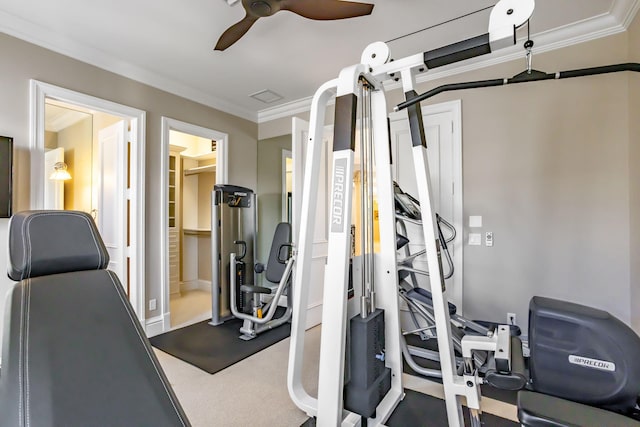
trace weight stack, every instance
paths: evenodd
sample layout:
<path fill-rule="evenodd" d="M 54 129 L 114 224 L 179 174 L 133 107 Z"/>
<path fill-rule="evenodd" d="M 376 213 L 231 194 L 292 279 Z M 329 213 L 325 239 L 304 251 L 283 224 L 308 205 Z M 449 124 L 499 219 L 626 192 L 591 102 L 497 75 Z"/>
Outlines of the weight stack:
<path fill-rule="evenodd" d="M 236 299 L 235 303 L 238 311 L 242 313 L 249 314 L 251 313 L 251 299 L 249 295 L 245 292 L 241 292 L 241 287 L 245 284 L 246 272 L 246 264 L 242 261 L 236 261 L 236 290 L 235 288 L 236 295 Z"/>
<path fill-rule="evenodd" d="M 375 410 L 391 387 L 391 369 L 386 367 L 384 360 L 385 338 L 384 310 L 378 309 L 365 318 L 357 316 L 350 320 L 350 337 L 348 345 L 349 356 L 347 358 L 349 371 L 349 377 L 344 389 L 344 408 L 367 418 L 375 417 Z"/>

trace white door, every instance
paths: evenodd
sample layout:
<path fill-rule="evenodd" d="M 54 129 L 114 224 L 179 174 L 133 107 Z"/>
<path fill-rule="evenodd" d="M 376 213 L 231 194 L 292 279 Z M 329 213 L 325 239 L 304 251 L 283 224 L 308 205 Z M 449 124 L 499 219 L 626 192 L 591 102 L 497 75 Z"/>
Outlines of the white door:
<path fill-rule="evenodd" d="M 129 293 L 127 278 L 127 266 L 126 241 L 128 219 L 127 214 L 127 184 L 126 180 L 127 174 L 127 123 L 123 120 L 103 129 L 98 132 L 99 156 L 99 165 L 98 169 L 99 181 L 98 204 L 96 222 L 110 257 L 108 268 L 117 274 L 127 293 Z"/>
<path fill-rule="evenodd" d="M 444 219 L 456 227 L 457 235 L 456 240 L 448 245 L 454 266 L 454 275 L 446 281 L 451 301 L 458 306 L 459 312 L 462 312 L 462 214 L 462 196 L 460 139 L 459 112 L 459 102 L 435 106 L 423 107 L 423 118 L 435 211 Z M 418 199 L 418 184 L 416 180 L 412 155 L 412 144 L 406 112 L 391 114 L 391 145 L 393 165 L 392 170 L 393 177 L 403 191 Z M 407 225 L 410 242 L 409 247 L 412 254 L 424 248 L 424 236 L 420 227 Z M 426 255 L 416 259 L 413 267 L 424 270 L 428 270 Z M 418 278 L 422 287 L 429 288 L 428 278 L 423 276 Z M 443 270 L 446 275 L 449 268 L 443 255 Z M 448 236 L 446 228 L 443 227 L 443 233 Z"/>
<path fill-rule="evenodd" d="M 327 214 L 329 210 L 327 192 L 328 187 L 329 165 L 327 161 L 327 153 L 331 153 L 332 145 L 332 133 L 325 128 L 319 176 L 316 221 L 313 244 L 311 275 L 314 281 L 310 289 L 307 319 L 307 329 L 321 323 L 325 265 L 327 260 L 328 250 Z M 306 144 L 308 140 L 309 128 L 309 122 L 293 117 L 292 132 L 292 143 L 293 171 L 292 194 L 293 214 L 292 227 L 294 235 L 294 241 L 298 241 L 302 198 L 302 186 L 304 175 L 306 152 Z"/>
<path fill-rule="evenodd" d="M 45 152 L 45 157 L 44 192 L 44 209 L 51 210 L 64 210 L 64 181 L 58 180 L 51 180 L 50 177 L 54 170 L 54 165 L 59 162 L 64 162 L 64 148 L 60 147 Z"/>

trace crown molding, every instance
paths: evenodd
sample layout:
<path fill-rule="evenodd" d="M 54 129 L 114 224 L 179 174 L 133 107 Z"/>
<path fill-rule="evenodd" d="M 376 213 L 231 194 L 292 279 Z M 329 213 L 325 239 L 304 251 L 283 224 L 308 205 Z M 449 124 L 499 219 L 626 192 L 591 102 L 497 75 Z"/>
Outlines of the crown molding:
<path fill-rule="evenodd" d="M 630 25 L 635 17 L 637 13 L 640 8 L 640 0 L 616 0 L 612 5 L 610 12 L 616 19 L 626 30 Z"/>
<path fill-rule="evenodd" d="M 309 96 L 298 100 L 292 101 L 273 107 L 261 110 L 258 113 L 257 122 L 262 123 L 305 112 L 310 110 L 310 108 L 313 96 Z"/>
<path fill-rule="evenodd" d="M 626 31 L 640 9 L 640 0 L 616 0 L 608 13 L 603 14 L 568 25 L 533 35 L 535 41 L 534 54 L 538 54 L 555 50 L 604 37 L 617 34 Z M 485 56 L 466 61 L 462 64 L 455 64 L 417 76 L 416 83 L 423 83 L 464 73 L 519 59 L 525 60 L 520 41 L 516 45 Z M 303 99 L 260 111 L 258 113 L 258 123 L 262 123 L 309 111 L 311 107 L 312 96 Z M 401 89 L 401 84 L 397 82 L 387 82 L 384 87 L 388 90 Z"/>
<path fill-rule="evenodd" d="M 175 80 L 164 77 L 154 72 L 121 60 L 101 50 L 89 47 L 82 43 L 2 11 L 0 11 L 0 31 L 17 38 L 105 70 L 187 99 L 251 121 L 256 122 L 258 117 L 256 113 L 219 98 L 211 96 Z"/>

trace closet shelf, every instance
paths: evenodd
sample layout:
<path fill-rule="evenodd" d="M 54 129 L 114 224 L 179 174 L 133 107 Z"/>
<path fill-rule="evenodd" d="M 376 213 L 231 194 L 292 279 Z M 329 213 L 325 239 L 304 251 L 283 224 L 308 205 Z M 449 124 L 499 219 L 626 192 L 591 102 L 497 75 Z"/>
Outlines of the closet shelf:
<path fill-rule="evenodd" d="M 183 231 L 184 235 L 206 236 L 208 236 L 212 233 L 210 229 L 195 229 L 183 228 Z"/>
<path fill-rule="evenodd" d="M 184 170 L 184 174 L 185 176 L 202 173 L 206 173 L 215 172 L 216 170 L 216 165 L 206 165 L 208 166 L 203 166 L 186 169 Z"/>
<path fill-rule="evenodd" d="M 207 160 L 216 159 L 216 151 L 208 151 L 210 152 L 205 152 L 197 154 L 191 154 L 181 153 L 182 158 L 187 158 L 197 160 Z"/>

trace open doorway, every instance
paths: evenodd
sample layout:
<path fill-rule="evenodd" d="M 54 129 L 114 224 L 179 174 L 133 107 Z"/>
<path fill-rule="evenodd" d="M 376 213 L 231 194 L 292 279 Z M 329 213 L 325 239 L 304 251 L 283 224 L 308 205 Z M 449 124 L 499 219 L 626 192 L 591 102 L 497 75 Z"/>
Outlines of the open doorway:
<path fill-rule="evenodd" d="M 144 324 L 145 315 L 144 248 L 144 137 L 145 115 L 143 111 L 37 81 L 31 80 L 31 208 L 36 209 L 62 209 L 85 211 L 93 216 L 110 255 L 109 268 L 117 274 L 140 321 Z"/>
<path fill-rule="evenodd" d="M 108 269 L 115 271 L 128 296 L 131 290 L 130 275 L 126 254 L 127 238 L 126 228 L 121 223 L 128 220 L 121 211 L 125 209 L 127 201 L 118 196 L 125 193 L 127 186 L 126 178 L 129 170 L 128 161 L 125 157 L 128 150 L 128 131 L 130 126 L 129 119 L 48 98 L 45 101 L 45 145 L 44 208 L 83 211 L 91 214 L 105 243 L 110 259 Z"/>
<path fill-rule="evenodd" d="M 293 209 L 292 202 L 293 204 L 293 155 L 291 150 L 283 149 L 282 153 L 282 221 L 285 222 L 292 223 Z"/>
<path fill-rule="evenodd" d="M 226 154 L 227 134 L 163 117 L 162 127 L 163 143 L 163 171 L 165 186 L 163 202 L 163 213 L 167 219 L 163 221 L 165 268 L 161 306 L 163 311 L 163 331 L 181 327 L 211 318 L 211 193 L 215 184 L 226 183 Z"/>

